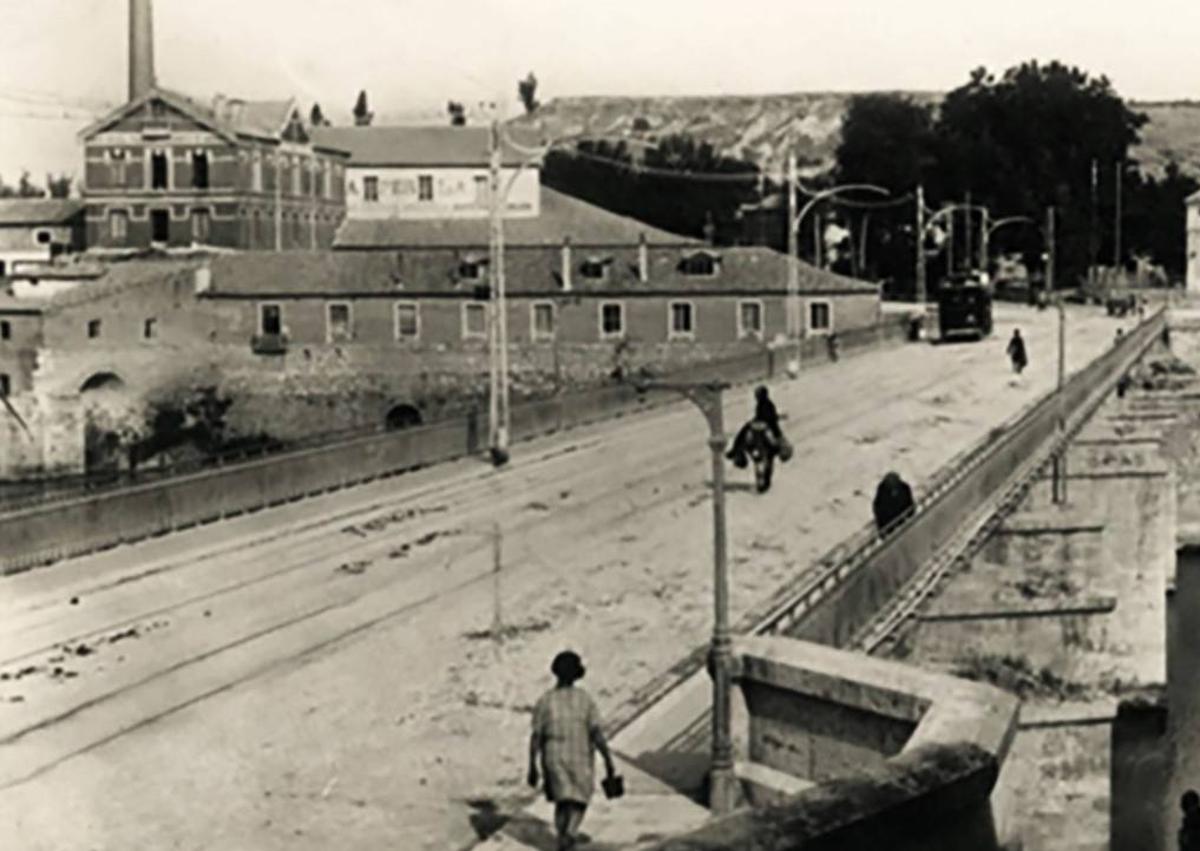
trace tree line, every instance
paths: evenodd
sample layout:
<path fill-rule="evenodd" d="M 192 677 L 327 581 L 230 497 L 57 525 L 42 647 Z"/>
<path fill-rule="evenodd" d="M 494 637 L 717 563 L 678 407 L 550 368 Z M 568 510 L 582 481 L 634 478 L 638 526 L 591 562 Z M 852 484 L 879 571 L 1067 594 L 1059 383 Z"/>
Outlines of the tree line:
<path fill-rule="evenodd" d="M 992 222 L 1011 216 L 1026 216 L 1035 223 L 998 229 L 992 237 L 993 254 L 1018 251 L 1031 270 L 1044 268 L 1046 209 L 1055 207 L 1056 281 L 1071 287 L 1084 278 L 1090 265 L 1125 265 L 1144 255 L 1176 277 L 1185 269 L 1185 199 L 1200 187 L 1172 161 L 1159 178 L 1143 173 L 1131 155 L 1148 117 L 1129 108 L 1106 79 L 1060 63 L 1026 62 L 995 77 L 982 68 L 973 71 L 967 83 L 951 91 L 937 108 L 899 95 L 872 94 L 853 97 L 846 114 L 832 178 L 839 182 L 869 182 L 902 196 L 923 185 L 928 207 L 967 202 L 989 208 Z M 911 291 L 914 279 L 915 209 L 912 205 L 885 211 L 842 207 L 843 216 L 856 234 L 869 222 L 865 265 L 869 276 L 892 280 L 900 291 Z M 977 216 L 955 215 L 951 237 L 960 251 L 966 246 L 969 226 L 977 255 L 982 221 Z M 945 270 L 945 257 L 939 257 L 940 268 L 931 267 L 931 279 Z"/>
<path fill-rule="evenodd" d="M 1033 273 L 1041 275 L 1046 248 L 1044 223 L 1048 206 L 1056 209 L 1056 280 L 1069 287 L 1084 277 L 1090 264 L 1126 264 L 1143 255 L 1178 277 L 1185 268 L 1184 202 L 1200 185 L 1172 161 L 1158 178 L 1143 173 L 1131 153 L 1148 118 L 1128 107 L 1106 79 L 1063 64 L 1028 62 L 995 76 L 980 67 L 936 106 L 898 94 L 863 94 L 850 99 L 833 168 L 806 184 L 813 191 L 844 183 L 870 183 L 889 190 L 892 201 L 847 193 L 824 203 L 804 222 L 798 243 L 801 256 L 813 256 L 813 229 L 833 218 L 850 231 L 850 243 L 832 264 L 834 271 L 885 281 L 895 293 L 911 293 L 915 286 L 916 217 L 915 190 L 922 185 L 927 208 L 966 202 L 989 209 L 992 224 L 1004 217 L 1024 216 L 1034 222 L 995 230 L 989 254 L 1019 253 Z M 673 135 L 637 149 L 621 142 L 591 141 L 549 155 L 542 176 L 547 185 L 611 210 L 681 234 L 732 244 L 745 239 L 739 209 L 785 189 L 753 163 L 721 155 L 710 145 L 685 135 Z M 948 230 L 957 256 L 954 268 L 962 268 L 969 239 L 977 267 L 982 223 L 979 214 L 953 216 Z M 947 274 L 948 253 L 931 251 L 929 281 Z M 784 205 L 771 212 L 781 220 L 768 243 L 785 251 Z M 713 175 L 744 175 L 744 181 L 711 180 Z M 643 120 L 637 137 L 650 128 Z"/>

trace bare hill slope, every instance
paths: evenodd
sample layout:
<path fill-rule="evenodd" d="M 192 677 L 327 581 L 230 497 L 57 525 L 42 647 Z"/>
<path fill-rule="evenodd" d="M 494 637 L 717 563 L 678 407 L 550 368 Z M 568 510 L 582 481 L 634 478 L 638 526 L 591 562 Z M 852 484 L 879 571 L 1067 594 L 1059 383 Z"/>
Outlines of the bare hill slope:
<path fill-rule="evenodd" d="M 820 171 L 832 165 L 846 106 L 853 93 L 795 93 L 757 96 L 668 97 L 571 97 L 554 99 L 540 107 L 537 114 L 550 138 L 586 132 L 652 138 L 673 133 L 687 133 L 710 142 L 722 153 L 751 160 L 769 171 L 781 171 L 785 140 L 793 135 L 798 141 L 798 153 L 806 172 Z M 1200 176 L 1200 102 L 1132 103 L 1151 119 L 1142 132 L 1143 142 L 1133 154 L 1150 173 L 1158 173 L 1172 157 L 1189 172 Z M 921 102 L 938 103 L 941 93 L 904 92 L 908 96 Z"/>

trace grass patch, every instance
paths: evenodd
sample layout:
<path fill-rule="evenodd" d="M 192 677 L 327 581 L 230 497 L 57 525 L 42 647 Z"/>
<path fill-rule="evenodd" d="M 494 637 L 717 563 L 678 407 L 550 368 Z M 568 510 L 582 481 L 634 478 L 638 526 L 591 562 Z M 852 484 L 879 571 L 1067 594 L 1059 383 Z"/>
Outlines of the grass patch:
<path fill-rule="evenodd" d="M 1007 654 L 974 654 L 955 666 L 954 674 L 965 679 L 987 683 L 1015 694 L 1023 699 L 1032 698 L 1055 698 L 1063 701 L 1085 698 L 1089 689 L 1084 685 L 1065 680 L 1046 667 L 1035 669 L 1026 657 Z"/>

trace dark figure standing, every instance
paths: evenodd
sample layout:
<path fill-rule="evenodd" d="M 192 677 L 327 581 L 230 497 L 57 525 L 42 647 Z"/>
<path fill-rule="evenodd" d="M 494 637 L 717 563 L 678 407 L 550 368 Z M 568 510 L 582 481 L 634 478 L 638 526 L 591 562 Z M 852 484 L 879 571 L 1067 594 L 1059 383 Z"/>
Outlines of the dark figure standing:
<path fill-rule="evenodd" d="M 902 519 L 906 519 L 915 514 L 915 502 L 911 488 L 895 471 L 886 474 L 878 485 L 873 504 L 873 511 L 877 528 L 881 534 L 895 526 Z"/>
<path fill-rule="evenodd" d="M 599 751 L 605 762 L 608 779 L 616 777 L 615 766 L 602 730 L 599 714 L 593 699 L 588 693 L 574 685 L 586 673 L 580 657 L 572 651 L 563 651 L 554 658 L 551 669 L 557 680 L 556 686 L 542 695 L 534 707 L 529 755 L 528 784 L 535 787 L 539 784 L 538 760 L 544 775 L 544 791 L 547 799 L 555 804 L 555 820 L 559 851 L 574 847 L 579 838 L 579 829 L 594 790 L 594 752 Z"/>
<path fill-rule="evenodd" d="M 836 362 L 839 360 L 839 341 L 836 333 L 830 333 L 827 338 L 827 345 L 829 357 L 831 361 Z"/>
<path fill-rule="evenodd" d="M 1020 335 L 1019 329 L 1014 329 L 1013 335 L 1007 347 L 1006 351 L 1012 363 L 1014 370 L 1019 376 L 1027 364 L 1028 360 L 1023 338 Z"/>
<path fill-rule="evenodd" d="M 1181 796 L 1181 809 L 1183 813 L 1182 825 L 1178 834 L 1178 846 L 1181 851 L 1200 851 L 1200 794 L 1190 789 Z"/>
<path fill-rule="evenodd" d="M 779 415 L 766 387 L 760 386 L 755 389 L 756 405 L 753 419 L 741 428 L 735 438 L 733 445 L 726 456 L 740 468 L 746 467 L 746 445 L 749 431 L 755 422 L 764 424 L 774 441 L 774 448 L 777 452 L 783 443 L 783 436 L 779 423 Z"/>

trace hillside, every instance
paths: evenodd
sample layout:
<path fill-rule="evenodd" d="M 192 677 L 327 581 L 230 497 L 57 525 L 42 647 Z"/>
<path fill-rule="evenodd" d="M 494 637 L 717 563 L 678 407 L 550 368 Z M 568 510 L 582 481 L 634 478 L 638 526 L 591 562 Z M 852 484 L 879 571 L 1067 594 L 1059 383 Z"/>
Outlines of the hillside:
<path fill-rule="evenodd" d="M 852 93 L 797 93 L 780 95 L 712 97 L 571 97 L 554 99 L 540 107 L 537 114 L 548 138 L 587 132 L 653 138 L 674 133 L 688 133 L 710 142 L 722 153 L 755 161 L 767 171 L 782 171 L 785 141 L 793 135 L 804 174 L 824 170 L 832 164 L 838 142 L 842 117 Z M 1142 132 L 1143 141 L 1133 154 L 1148 172 L 1158 174 L 1172 156 L 1189 172 L 1200 177 L 1200 102 L 1132 103 L 1151 120 Z M 908 97 L 935 104 L 942 96 L 938 93 L 910 92 Z"/>

